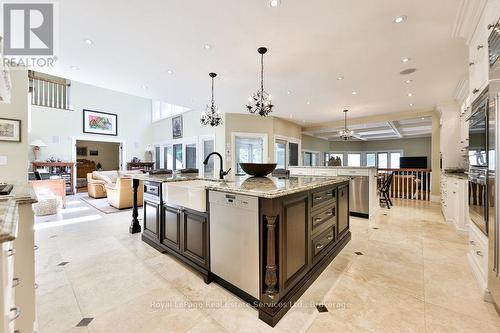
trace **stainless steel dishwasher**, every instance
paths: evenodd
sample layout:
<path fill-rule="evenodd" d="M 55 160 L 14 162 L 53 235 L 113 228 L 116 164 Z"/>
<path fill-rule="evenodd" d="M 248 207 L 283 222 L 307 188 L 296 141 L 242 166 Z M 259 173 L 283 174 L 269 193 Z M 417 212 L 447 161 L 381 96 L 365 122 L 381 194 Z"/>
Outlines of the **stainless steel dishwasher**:
<path fill-rule="evenodd" d="M 214 191 L 209 191 L 210 213 L 210 268 L 211 272 L 259 300 L 259 245 L 258 222 L 258 198 L 254 197 Z"/>
<path fill-rule="evenodd" d="M 350 185 L 349 206 L 350 214 L 356 216 L 364 217 L 369 218 L 369 176 L 354 176 L 350 178 Z"/>

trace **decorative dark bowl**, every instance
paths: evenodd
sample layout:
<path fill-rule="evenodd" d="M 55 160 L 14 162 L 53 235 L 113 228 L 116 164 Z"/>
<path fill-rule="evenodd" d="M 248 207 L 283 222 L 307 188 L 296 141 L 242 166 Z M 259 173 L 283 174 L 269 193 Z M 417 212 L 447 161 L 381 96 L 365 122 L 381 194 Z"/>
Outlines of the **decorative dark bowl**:
<path fill-rule="evenodd" d="M 239 163 L 244 172 L 248 174 L 249 175 L 257 177 L 264 177 L 273 172 L 277 165 L 276 163 Z"/>

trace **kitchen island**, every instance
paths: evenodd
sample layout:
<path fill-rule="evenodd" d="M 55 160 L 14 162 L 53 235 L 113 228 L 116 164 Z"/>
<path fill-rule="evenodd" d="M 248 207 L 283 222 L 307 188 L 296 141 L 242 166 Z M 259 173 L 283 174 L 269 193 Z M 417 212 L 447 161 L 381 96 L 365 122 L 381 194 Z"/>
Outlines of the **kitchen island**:
<path fill-rule="evenodd" d="M 201 273 L 207 283 L 214 281 L 256 307 L 259 313 L 259 318 L 272 326 L 276 324 L 348 242 L 351 236 L 349 229 L 349 179 L 344 177 L 323 177 L 301 176 L 286 178 L 264 177 L 239 177 L 226 181 L 202 179 L 195 176 L 169 177 L 134 175 L 134 183 L 137 187 L 140 181 L 144 181 L 144 216 L 142 240 L 161 251 L 173 255 Z"/>

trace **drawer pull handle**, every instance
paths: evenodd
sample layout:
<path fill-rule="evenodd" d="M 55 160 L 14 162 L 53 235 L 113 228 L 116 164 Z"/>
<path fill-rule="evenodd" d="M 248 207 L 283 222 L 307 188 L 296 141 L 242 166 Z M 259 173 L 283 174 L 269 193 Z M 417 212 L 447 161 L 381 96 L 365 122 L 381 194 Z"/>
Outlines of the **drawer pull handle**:
<path fill-rule="evenodd" d="M 333 193 L 327 193 L 327 196 L 331 196 L 329 197 L 333 196 Z"/>
<path fill-rule="evenodd" d="M 34 245 L 34 251 L 36 251 L 40 248 L 39 247 L 38 245 Z"/>
<path fill-rule="evenodd" d="M 9 249 L 7 252 L 9 253 L 7 254 L 10 258 L 10 256 L 14 256 L 16 252 L 16 250 L 14 249 Z"/>
<path fill-rule="evenodd" d="M 319 196 L 315 197 L 315 200 L 321 200 L 322 198 L 322 196 Z"/>
<path fill-rule="evenodd" d="M 476 89 L 473 89 L 472 93 L 475 94 L 479 92 L 479 89 L 475 88 Z"/>
<path fill-rule="evenodd" d="M 488 24 L 487 27 L 488 31 L 489 30 L 495 27 L 495 24 Z"/>
<path fill-rule="evenodd" d="M 317 244 L 316 247 L 316 249 L 321 249 L 325 246 L 322 244 Z"/>
<path fill-rule="evenodd" d="M 13 288 L 18 286 L 21 282 L 20 278 L 16 278 L 18 277 L 14 278 L 13 278 L 12 282 L 13 282 L 12 288 L 13 286 Z"/>
<path fill-rule="evenodd" d="M 469 62 L 469 66 L 472 66 L 476 63 L 473 62 Z"/>
<path fill-rule="evenodd" d="M 330 235 L 328 236 L 327 237 L 328 240 L 333 240 L 333 235 Z"/>
<path fill-rule="evenodd" d="M 327 215 L 328 216 L 332 216 L 333 214 L 333 212 L 327 212 L 326 216 Z"/>
<path fill-rule="evenodd" d="M 485 47 L 482 45 L 478 45 L 477 48 L 477 50 L 480 50 Z"/>
<path fill-rule="evenodd" d="M 14 313 L 10 318 L 9 320 L 12 321 L 16 320 L 20 315 L 21 313 L 21 309 L 17 307 L 15 307 L 10 309 L 10 312 L 14 312 Z"/>
<path fill-rule="evenodd" d="M 472 240 L 471 239 L 470 244 L 475 246 L 477 244 Z"/>
<path fill-rule="evenodd" d="M 483 255 L 481 251 L 476 251 L 476 255 L 481 256 L 482 258 Z"/>
<path fill-rule="evenodd" d="M 315 218 L 315 221 L 318 222 L 322 220 L 321 218 Z"/>

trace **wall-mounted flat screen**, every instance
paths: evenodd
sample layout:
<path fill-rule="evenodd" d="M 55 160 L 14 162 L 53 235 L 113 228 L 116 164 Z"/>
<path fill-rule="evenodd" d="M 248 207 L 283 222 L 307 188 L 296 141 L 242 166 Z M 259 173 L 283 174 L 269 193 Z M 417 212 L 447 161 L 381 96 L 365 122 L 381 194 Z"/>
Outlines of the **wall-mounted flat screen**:
<path fill-rule="evenodd" d="M 425 156 L 422 156 L 418 157 L 401 157 L 400 160 L 400 168 L 409 168 L 422 169 L 426 169 L 427 167 L 427 157 Z"/>

